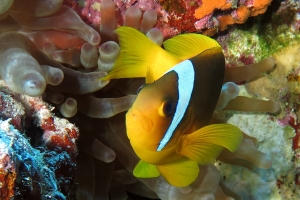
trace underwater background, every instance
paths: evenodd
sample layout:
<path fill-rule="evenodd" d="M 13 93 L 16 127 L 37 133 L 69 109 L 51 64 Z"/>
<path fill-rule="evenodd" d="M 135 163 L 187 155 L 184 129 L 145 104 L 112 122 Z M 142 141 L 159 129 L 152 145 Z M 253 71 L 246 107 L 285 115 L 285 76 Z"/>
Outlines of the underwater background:
<path fill-rule="evenodd" d="M 211 195 L 216 199 L 220 199 L 215 189 L 208 191 L 175 188 L 163 182 L 159 179 L 147 180 L 136 179 L 128 169 L 133 165 L 128 157 L 136 157 L 129 153 L 125 144 L 127 140 L 124 121 L 124 111 L 128 110 L 135 99 L 136 92 L 144 79 L 101 81 L 116 59 L 116 44 L 103 45 L 107 42 L 113 41 L 117 43 L 116 36 L 113 32 L 117 26 L 125 25 L 134 26 L 140 23 L 143 14 L 150 10 L 148 19 L 144 28 L 138 27 L 142 33 L 154 26 L 162 33 L 156 39 L 167 39 L 179 34 L 194 32 L 205 34 L 218 41 L 222 47 L 227 67 L 233 67 L 253 64 L 271 56 L 277 61 L 275 70 L 262 77 L 246 82 L 238 83 L 241 96 L 275 101 L 280 103 L 281 112 L 276 115 L 265 113 L 247 113 L 231 111 L 217 111 L 214 118 L 236 125 L 245 133 L 257 139 L 260 151 L 264 152 L 272 162 L 272 166 L 268 169 L 240 167 L 218 161 L 213 165 L 219 170 L 220 186 L 225 194 L 236 199 L 300 199 L 300 165 L 299 161 L 300 135 L 300 83 L 300 2 L 296 0 L 241 0 L 237 1 L 225 0 L 212 1 L 204 0 L 180 0 L 176 1 L 150 0 L 60 0 L 54 1 L 30 0 L 26 3 L 21 0 L 4 0 L 0 5 L 0 69 L 1 73 L 0 92 L 0 199 L 150 199 L 201 199 Z M 36 95 L 28 92 L 25 88 L 23 79 L 32 80 L 38 91 Z M 23 67 L 28 63 L 33 63 L 34 67 Z M 52 66 L 56 71 L 39 65 Z M 15 55 L 17 48 L 23 49 Z"/>

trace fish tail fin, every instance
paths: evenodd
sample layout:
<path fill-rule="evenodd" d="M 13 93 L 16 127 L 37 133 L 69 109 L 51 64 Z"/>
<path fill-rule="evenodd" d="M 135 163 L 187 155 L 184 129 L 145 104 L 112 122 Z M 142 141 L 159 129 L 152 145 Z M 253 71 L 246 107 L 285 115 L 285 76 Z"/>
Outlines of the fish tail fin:
<path fill-rule="evenodd" d="M 211 163 L 215 160 L 222 150 L 224 148 L 226 148 L 232 152 L 236 151 L 240 144 L 242 139 L 242 134 L 241 130 L 237 127 L 230 124 L 225 123 L 223 124 L 215 124 L 206 126 L 188 135 L 183 138 L 183 144 L 182 148 L 178 153 L 198 162 L 198 164 L 206 164 Z"/>
<path fill-rule="evenodd" d="M 188 34 L 184 34 L 178 35 L 163 42 L 163 46 L 166 51 L 173 56 L 179 58 L 177 59 L 184 60 L 189 59 L 199 54 L 208 49 L 210 49 L 216 47 L 220 47 L 220 46 L 217 41 L 211 38 L 201 34 L 189 33 Z"/>
<path fill-rule="evenodd" d="M 146 77 L 147 68 L 153 65 L 155 55 L 165 51 L 162 48 L 153 42 L 142 33 L 135 29 L 130 27 L 123 26 L 115 30 L 118 36 L 120 47 L 120 53 L 112 69 L 112 71 L 108 73 L 108 75 L 101 80 L 106 80 L 123 78 Z"/>

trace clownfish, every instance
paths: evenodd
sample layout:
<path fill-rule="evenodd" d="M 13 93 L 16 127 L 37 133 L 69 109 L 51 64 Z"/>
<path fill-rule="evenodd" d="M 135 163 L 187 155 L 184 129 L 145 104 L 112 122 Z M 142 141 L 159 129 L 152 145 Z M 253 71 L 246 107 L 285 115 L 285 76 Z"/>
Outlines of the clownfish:
<path fill-rule="evenodd" d="M 238 148 L 242 138 L 242 132 L 236 126 L 229 124 L 209 124 L 215 109 L 221 90 L 225 68 L 225 60 L 220 45 L 214 40 L 201 34 L 185 34 L 179 35 L 165 41 L 162 48 L 153 42 L 140 32 L 130 27 L 121 27 L 116 30 L 120 44 L 120 53 L 112 70 L 104 79 L 146 77 L 146 84 L 139 90 L 136 100 L 126 114 L 126 129 L 132 148 L 140 159 L 133 172 L 134 176 L 141 178 L 147 178 L 163 176 L 167 182 L 174 186 L 184 187 L 190 184 L 197 178 L 199 171 L 199 165 L 213 163 L 224 147 L 233 152 Z"/>

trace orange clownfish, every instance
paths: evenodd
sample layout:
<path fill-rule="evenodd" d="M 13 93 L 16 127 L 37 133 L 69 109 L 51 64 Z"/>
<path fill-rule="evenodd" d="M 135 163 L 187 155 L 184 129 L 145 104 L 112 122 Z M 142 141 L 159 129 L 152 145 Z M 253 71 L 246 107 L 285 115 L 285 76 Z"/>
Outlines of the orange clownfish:
<path fill-rule="evenodd" d="M 204 164 L 213 163 L 224 147 L 234 152 L 238 147 L 242 138 L 242 133 L 236 126 L 229 124 L 209 124 L 217 103 L 220 93 L 223 81 L 225 66 L 225 62 L 221 47 L 214 39 L 198 34 L 182 34 L 167 40 L 163 43 L 163 48 L 157 45 L 140 32 L 130 27 L 121 27 L 116 30 L 120 43 L 121 52 L 112 70 L 104 79 L 146 77 L 146 83 L 140 90 L 136 100 L 126 115 L 126 124 L 127 134 L 134 151 L 140 159 L 133 172 L 136 177 L 144 178 L 162 176 L 173 186 L 182 187 L 189 185 L 197 178 L 199 171 L 198 164 Z"/>

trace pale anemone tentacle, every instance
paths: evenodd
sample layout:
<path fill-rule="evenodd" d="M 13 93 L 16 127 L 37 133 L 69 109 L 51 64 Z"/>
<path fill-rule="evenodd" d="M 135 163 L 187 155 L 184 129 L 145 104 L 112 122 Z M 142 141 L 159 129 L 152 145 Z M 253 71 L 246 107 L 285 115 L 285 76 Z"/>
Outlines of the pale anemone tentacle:
<path fill-rule="evenodd" d="M 226 82 L 228 83 L 223 84 L 218 102 L 215 109 L 217 111 L 221 110 L 227 105 L 230 100 L 235 98 L 237 97 L 239 93 L 239 89 L 237 85 L 235 83 L 231 82 Z"/>
<path fill-rule="evenodd" d="M 88 69 L 93 68 L 97 66 L 98 56 L 98 51 L 96 47 L 88 43 L 85 43 L 81 48 L 80 59 L 81 63 L 84 67 Z"/>
<path fill-rule="evenodd" d="M 227 150 L 225 148 L 219 156 L 218 159 L 227 163 L 230 163 L 240 165 L 252 169 L 254 165 L 258 167 L 263 169 L 267 169 L 271 167 L 272 163 L 268 156 L 265 154 L 259 151 L 255 145 L 255 140 L 253 141 L 252 137 L 247 137 L 247 136 L 244 132 L 244 136 L 242 141 L 237 151 L 233 152 L 230 152 Z"/>
<path fill-rule="evenodd" d="M 48 87 L 53 90 L 58 91 L 67 92 L 73 94 L 85 94 L 97 91 L 105 86 L 109 83 L 109 81 L 105 81 L 99 80 L 103 77 L 107 75 L 107 73 L 105 72 L 96 72 L 84 73 L 65 67 L 61 64 L 52 59 L 51 59 L 46 55 L 38 50 L 37 50 L 35 46 L 32 46 L 31 50 L 33 51 L 32 54 L 37 61 L 42 64 L 49 65 L 58 68 L 62 70 L 64 74 L 64 78 L 62 82 L 59 84 L 55 86 L 49 85 Z"/>
<path fill-rule="evenodd" d="M 162 33 L 159 29 L 155 28 L 153 28 L 149 30 L 146 35 L 149 39 L 158 45 L 161 46 L 163 43 L 164 38 Z"/>
<path fill-rule="evenodd" d="M 114 34 L 114 31 L 117 27 L 117 21 L 115 15 L 115 5 L 113 1 L 109 0 L 102 0 L 100 8 L 101 18 L 100 27 L 101 43 L 108 41 L 108 40 L 117 41 L 117 36 L 115 32 Z"/>
<path fill-rule="evenodd" d="M 69 118 L 74 116 L 77 112 L 77 101 L 75 99 L 71 98 L 67 98 L 65 102 L 62 104 L 60 108 L 60 112 L 64 117 Z"/>
<path fill-rule="evenodd" d="M 80 49 L 76 48 L 70 48 L 72 49 L 62 50 L 57 50 L 52 53 L 52 58 L 57 61 L 61 63 L 67 64 L 71 66 L 72 67 L 79 67 L 81 66 L 80 57 Z"/>
<path fill-rule="evenodd" d="M 132 6 L 130 7 L 126 10 L 125 15 L 124 26 L 129 26 L 136 29 L 139 29 L 140 17 L 141 19 L 142 13 L 138 6 Z"/>
<path fill-rule="evenodd" d="M 56 86 L 48 85 L 54 90 L 67 92 L 75 94 L 84 94 L 97 91 L 102 88 L 110 82 L 108 81 L 103 81 L 99 79 L 107 75 L 105 72 L 99 72 L 83 73 L 67 68 L 63 66 L 59 63 L 50 58 L 42 52 L 37 49 L 31 42 L 30 40 L 21 34 L 13 32 L 9 32 L 1 35 L 1 44 L 0 48 L 3 53 L 7 52 L 9 50 L 15 53 L 17 49 L 19 53 L 18 58 L 21 54 L 23 59 L 24 57 L 26 62 L 32 62 L 26 66 L 28 67 L 25 73 L 20 73 L 20 71 L 15 70 L 14 72 L 20 74 L 17 76 L 12 76 L 5 71 L 3 71 L 1 75 L 4 80 L 7 76 L 7 82 L 11 88 L 15 88 L 15 92 L 27 94 L 33 96 L 37 96 L 41 95 L 44 91 L 46 86 L 46 81 L 43 75 L 44 73 L 42 69 L 39 64 L 48 65 L 59 68 L 63 71 L 64 77 L 61 83 Z M 5 61 L 6 60 L 10 65 L 2 63 L 3 65 L 2 70 L 7 70 L 9 66 L 15 65 L 15 67 L 20 67 L 24 68 L 24 64 L 20 59 L 18 62 L 14 62 L 10 61 L 13 57 L 2 54 L 3 58 L 2 60 Z M 22 83 L 23 78 L 19 77 L 19 76 L 23 75 L 29 82 L 23 81 Z M 32 75 L 29 74 L 29 68 L 32 68 Z M 26 92 L 24 91 L 23 86 L 30 91 Z M 12 78 L 17 80 L 16 81 L 12 81 L 11 77 Z M 16 49 L 11 49 L 16 46 Z M 37 91 L 34 90 L 35 87 Z"/>
<path fill-rule="evenodd" d="M 107 163 L 109 163 L 115 160 L 116 156 L 114 151 L 113 150 L 109 148 L 97 139 L 94 139 L 92 143 L 91 148 L 93 155 L 93 157 Z"/>
<path fill-rule="evenodd" d="M 113 116 L 117 114 L 128 110 L 136 99 L 136 95 L 128 95 L 123 97 L 117 98 L 97 98 L 92 96 L 78 97 L 78 108 L 81 112 L 90 117 L 97 118 L 108 118 Z"/>
<path fill-rule="evenodd" d="M 233 198 L 237 200 L 241 199 L 241 197 L 233 192 L 227 188 L 225 189 L 221 183 L 220 181 L 221 179 L 220 174 L 218 170 L 213 164 L 208 164 L 210 165 L 206 165 L 200 166 L 200 172 L 197 179 L 191 184 L 188 188 L 192 189 L 195 192 L 202 194 L 203 197 L 212 197 L 216 199 L 231 199 L 232 196 Z"/>
<path fill-rule="evenodd" d="M 45 42 L 47 43 L 44 43 L 43 47 L 43 51 L 48 57 L 52 58 L 52 53 L 58 49 L 56 45 L 54 43 L 50 42 Z"/>
<path fill-rule="evenodd" d="M 67 49 L 76 47 L 85 43 L 85 40 L 71 33 L 65 32 L 66 31 L 54 30 L 43 30 L 35 31 L 27 29 L 20 29 L 22 30 L 18 31 L 30 39 L 35 45 L 38 49 L 42 51 L 44 49 L 44 45 L 47 43 L 51 43 L 56 46 L 55 50 L 62 49 Z"/>
<path fill-rule="evenodd" d="M 279 111 L 280 113 L 281 108 L 279 103 L 272 100 L 266 101 L 264 100 L 251 98 L 243 96 L 239 96 L 234 99 L 230 100 L 227 105 L 222 109 L 225 110 L 231 110 L 249 112 L 265 112 L 277 114 Z"/>
<path fill-rule="evenodd" d="M 58 91 L 67 92 L 73 94 L 85 94 L 97 91 L 105 86 L 109 83 L 109 81 L 105 81 L 99 80 L 103 77 L 107 75 L 107 73 L 105 72 L 96 72 L 84 73 L 65 67 L 59 63 L 48 57 L 44 54 L 40 52 L 36 52 L 35 58 L 36 58 L 38 62 L 43 63 L 59 68 L 63 71 L 64 75 L 64 79 L 63 80 L 60 84 L 55 86 L 49 85 L 48 87 L 53 90 Z"/>
<path fill-rule="evenodd" d="M 156 24 L 157 18 L 157 12 L 154 10 L 148 10 L 144 12 L 142 21 L 141 22 L 140 31 L 145 34 L 149 32 L 152 27 Z"/>
<path fill-rule="evenodd" d="M 61 69 L 52 67 L 47 65 L 41 65 L 41 67 L 44 72 L 44 74 L 47 84 L 54 85 L 56 85 L 60 84 L 63 80 L 64 76 L 63 71 Z"/>
<path fill-rule="evenodd" d="M 120 48 L 118 44 L 115 42 L 113 41 L 109 41 L 104 43 L 99 47 L 99 50 L 98 67 L 97 71 L 103 71 L 107 72 L 111 71 L 112 68 L 120 52 Z"/>
<path fill-rule="evenodd" d="M 39 63 L 30 55 L 31 51 L 30 44 L 23 35 L 13 32 L 9 32 L 1 35 L 0 38 L 1 43 L 0 50 L 0 58 L 1 62 L 0 69 L 0 75 L 6 82 L 13 91 L 18 93 L 25 94 L 32 96 L 38 96 L 42 95 L 46 87 L 46 81 L 44 77 L 44 73 Z"/>
<path fill-rule="evenodd" d="M 15 0 L 2 0 L 0 3 L 0 20 L 6 18 L 9 13 L 10 10 L 14 1 Z"/>
<path fill-rule="evenodd" d="M 61 6 L 62 6 L 63 0 L 26 0 L 26 2 L 25 4 L 23 0 L 14 0 L 14 3 L 12 7 L 11 12 L 20 13 L 36 17 L 41 17 L 48 16 L 58 11 Z"/>
<path fill-rule="evenodd" d="M 261 77 L 262 76 L 271 71 L 275 68 L 276 64 L 275 60 L 271 57 L 269 57 L 257 63 L 251 65 L 247 65 L 238 67 L 233 67 L 225 68 L 224 82 L 232 81 L 235 82 L 240 82 L 244 81 L 249 82 Z M 268 101 L 257 99 L 242 96 L 238 96 L 235 98 L 231 98 L 227 103 L 223 105 L 221 109 L 218 106 L 216 110 L 231 110 L 249 112 L 266 112 L 274 114 L 279 114 L 281 110 L 279 103 L 272 101 Z M 220 100 L 219 98 L 220 104 L 222 101 L 223 95 L 221 92 Z"/>
<path fill-rule="evenodd" d="M 248 82 L 253 80 L 257 78 L 274 69 L 276 63 L 274 59 L 270 57 L 263 60 L 257 63 L 250 65 L 241 66 L 237 67 L 231 67 L 225 68 L 224 82 L 239 82 L 246 81 Z"/>
<path fill-rule="evenodd" d="M 64 79 L 61 84 L 60 84 L 56 86 L 49 86 L 50 89 L 58 91 L 66 92 L 74 94 L 85 94 L 97 91 L 105 86 L 110 82 L 108 81 L 101 81 L 100 79 L 105 76 L 106 76 L 107 73 L 103 72 L 95 72 L 85 73 L 79 72 L 69 68 L 61 68 L 64 73 Z"/>
<path fill-rule="evenodd" d="M 80 149 L 82 151 L 92 156 L 97 159 L 107 163 L 113 162 L 116 157 L 115 152 L 110 148 L 105 145 L 100 141 L 98 139 L 94 138 L 91 143 L 92 144 L 86 145 L 82 145 Z"/>
<path fill-rule="evenodd" d="M 89 26 L 83 22 L 74 10 L 67 6 L 62 5 L 58 11 L 52 15 L 44 17 L 38 18 L 33 17 L 26 15 L 18 13 L 12 13 L 13 18 L 20 24 L 24 27 L 33 30 L 42 30 L 53 29 L 57 30 L 64 31 L 71 33 L 77 36 L 94 45 L 100 44 L 100 37 L 99 33 Z"/>

